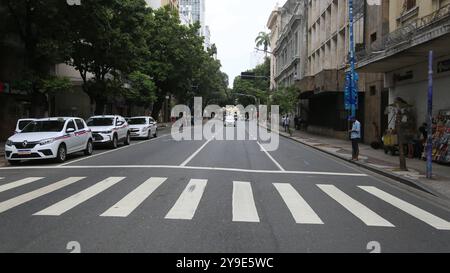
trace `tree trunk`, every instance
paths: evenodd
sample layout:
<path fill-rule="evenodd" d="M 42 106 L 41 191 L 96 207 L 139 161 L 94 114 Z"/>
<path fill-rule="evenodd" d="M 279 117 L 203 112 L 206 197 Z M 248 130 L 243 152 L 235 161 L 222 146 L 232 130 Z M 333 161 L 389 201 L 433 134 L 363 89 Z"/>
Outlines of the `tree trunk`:
<path fill-rule="evenodd" d="M 107 101 L 106 98 L 99 96 L 95 98 L 95 115 L 101 115 L 105 114 L 105 106 Z"/>
<path fill-rule="evenodd" d="M 156 120 L 158 120 L 158 117 L 161 110 L 164 102 L 165 100 L 165 95 L 160 95 L 162 96 L 159 96 L 153 106 L 152 115 L 152 117 Z"/>

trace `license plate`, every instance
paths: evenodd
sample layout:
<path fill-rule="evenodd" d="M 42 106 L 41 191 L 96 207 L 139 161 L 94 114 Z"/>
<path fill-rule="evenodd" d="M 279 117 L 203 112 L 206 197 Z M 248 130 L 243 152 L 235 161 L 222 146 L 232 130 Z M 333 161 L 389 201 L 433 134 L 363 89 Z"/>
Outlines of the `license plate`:
<path fill-rule="evenodd" d="M 31 150 L 26 150 L 24 151 L 18 151 L 18 155 L 31 155 Z"/>

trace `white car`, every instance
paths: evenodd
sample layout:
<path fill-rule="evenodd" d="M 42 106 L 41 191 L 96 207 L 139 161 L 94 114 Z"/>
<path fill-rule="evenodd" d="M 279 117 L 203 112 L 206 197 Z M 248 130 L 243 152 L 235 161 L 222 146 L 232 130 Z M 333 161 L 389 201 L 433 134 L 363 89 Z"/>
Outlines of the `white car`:
<path fill-rule="evenodd" d="M 230 115 L 228 117 L 227 115 L 224 122 L 224 126 L 227 127 L 227 126 L 236 127 L 236 121 L 235 117 L 234 117 Z"/>
<path fill-rule="evenodd" d="M 33 121 L 23 128 L 21 132 L 10 137 L 5 144 L 5 158 L 13 165 L 18 165 L 22 160 L 45 159 L 53 159 L 61 163 L 65 161 L 68 154 L 84 151 L 85 155 L 91 155 L 93 151 L 93 140 L 91 131 L 83 120 L 79 118 L 67 117 L 53 118 L 38 119 Z"/>
<path fill-rule="evenodd" d="M 37 120 L 35 119 L 27 118 L 29 119 L 19 119 L 17 122 L 16 126 L 15 133 L 20 133 L 25 127 L 27 125 L 31 122 Z"/>
<path fill-rule="evenodd" d="M 157 137 L 157 123 L 152 117 L 142 116 L 140 117 L 132 117 L 128 119 L 128 122 L 132 138 L 145 138 L 149 139 L 152 137 Z"/>
<path fill-rule="evenodd" d="M 110 145 L 111 148 L 117 148 L 119 142 L 123 142 L 125 145 L 129 145 L 131 141 L 131 136 L 128 124 L 126 120 L 122 116 L 114 115 L 103 115 L 101 116 L 95 116 L 91 117 L 87 120 L 87 124 L 92 131 L 93 136 L 94 140 L 94 144 L 105 144 Z"/>

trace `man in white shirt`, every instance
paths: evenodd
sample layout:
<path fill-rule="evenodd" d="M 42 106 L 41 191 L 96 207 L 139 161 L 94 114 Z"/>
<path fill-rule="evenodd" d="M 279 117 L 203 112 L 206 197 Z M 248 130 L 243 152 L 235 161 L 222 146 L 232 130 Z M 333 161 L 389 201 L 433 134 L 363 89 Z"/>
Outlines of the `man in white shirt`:
<path fill-rule="evenodd" d="M 352 128 L 353 129 L 349 130 L 351 142 L 352 142 L 352 160 L 354 160 L 358 161 L 359 159 L 359 143 L 361 139 L 361 125 L 359 121 L 353 116 L 352 116 L 348 118 L 350 119 L 348 120 L 352 122 Z"/>

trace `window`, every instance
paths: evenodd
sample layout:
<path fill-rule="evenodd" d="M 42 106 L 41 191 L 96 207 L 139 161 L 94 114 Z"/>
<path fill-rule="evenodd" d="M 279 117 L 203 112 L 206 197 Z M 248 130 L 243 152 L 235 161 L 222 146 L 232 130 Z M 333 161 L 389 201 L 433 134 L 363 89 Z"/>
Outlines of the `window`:
<path fill-rule="evenodd" d="M 407 12 L 408 11 L 416 7 L 416 0 L 405 0 L 404 4 L 404 8 Z"/>
<path fill-rule="evenodd" d="M 377 32 L 373 32 L 375 33 L 372 33 L 370 37 L 371 43 L 375 42 L 377 39 Z"/>
<path fill-rule="evenodd" d="M 69 121 L 67 125 L 66 130 L 71 129 L 77 130 L 76 129 L 75 124 L 72 119 L 71 121 Z"/>
<path fill-rule="evenodd" d="M 370 96 L 375 96 L 377 93 L 376 86 L 370 86 Z"/>
<path fill-rule="evenodd" d="M 82 120 L 78 119 L 75 120 L 75 121 L 79 131 L 80 130 L 81 130 L 85 128 L 84 123 Z"/>

